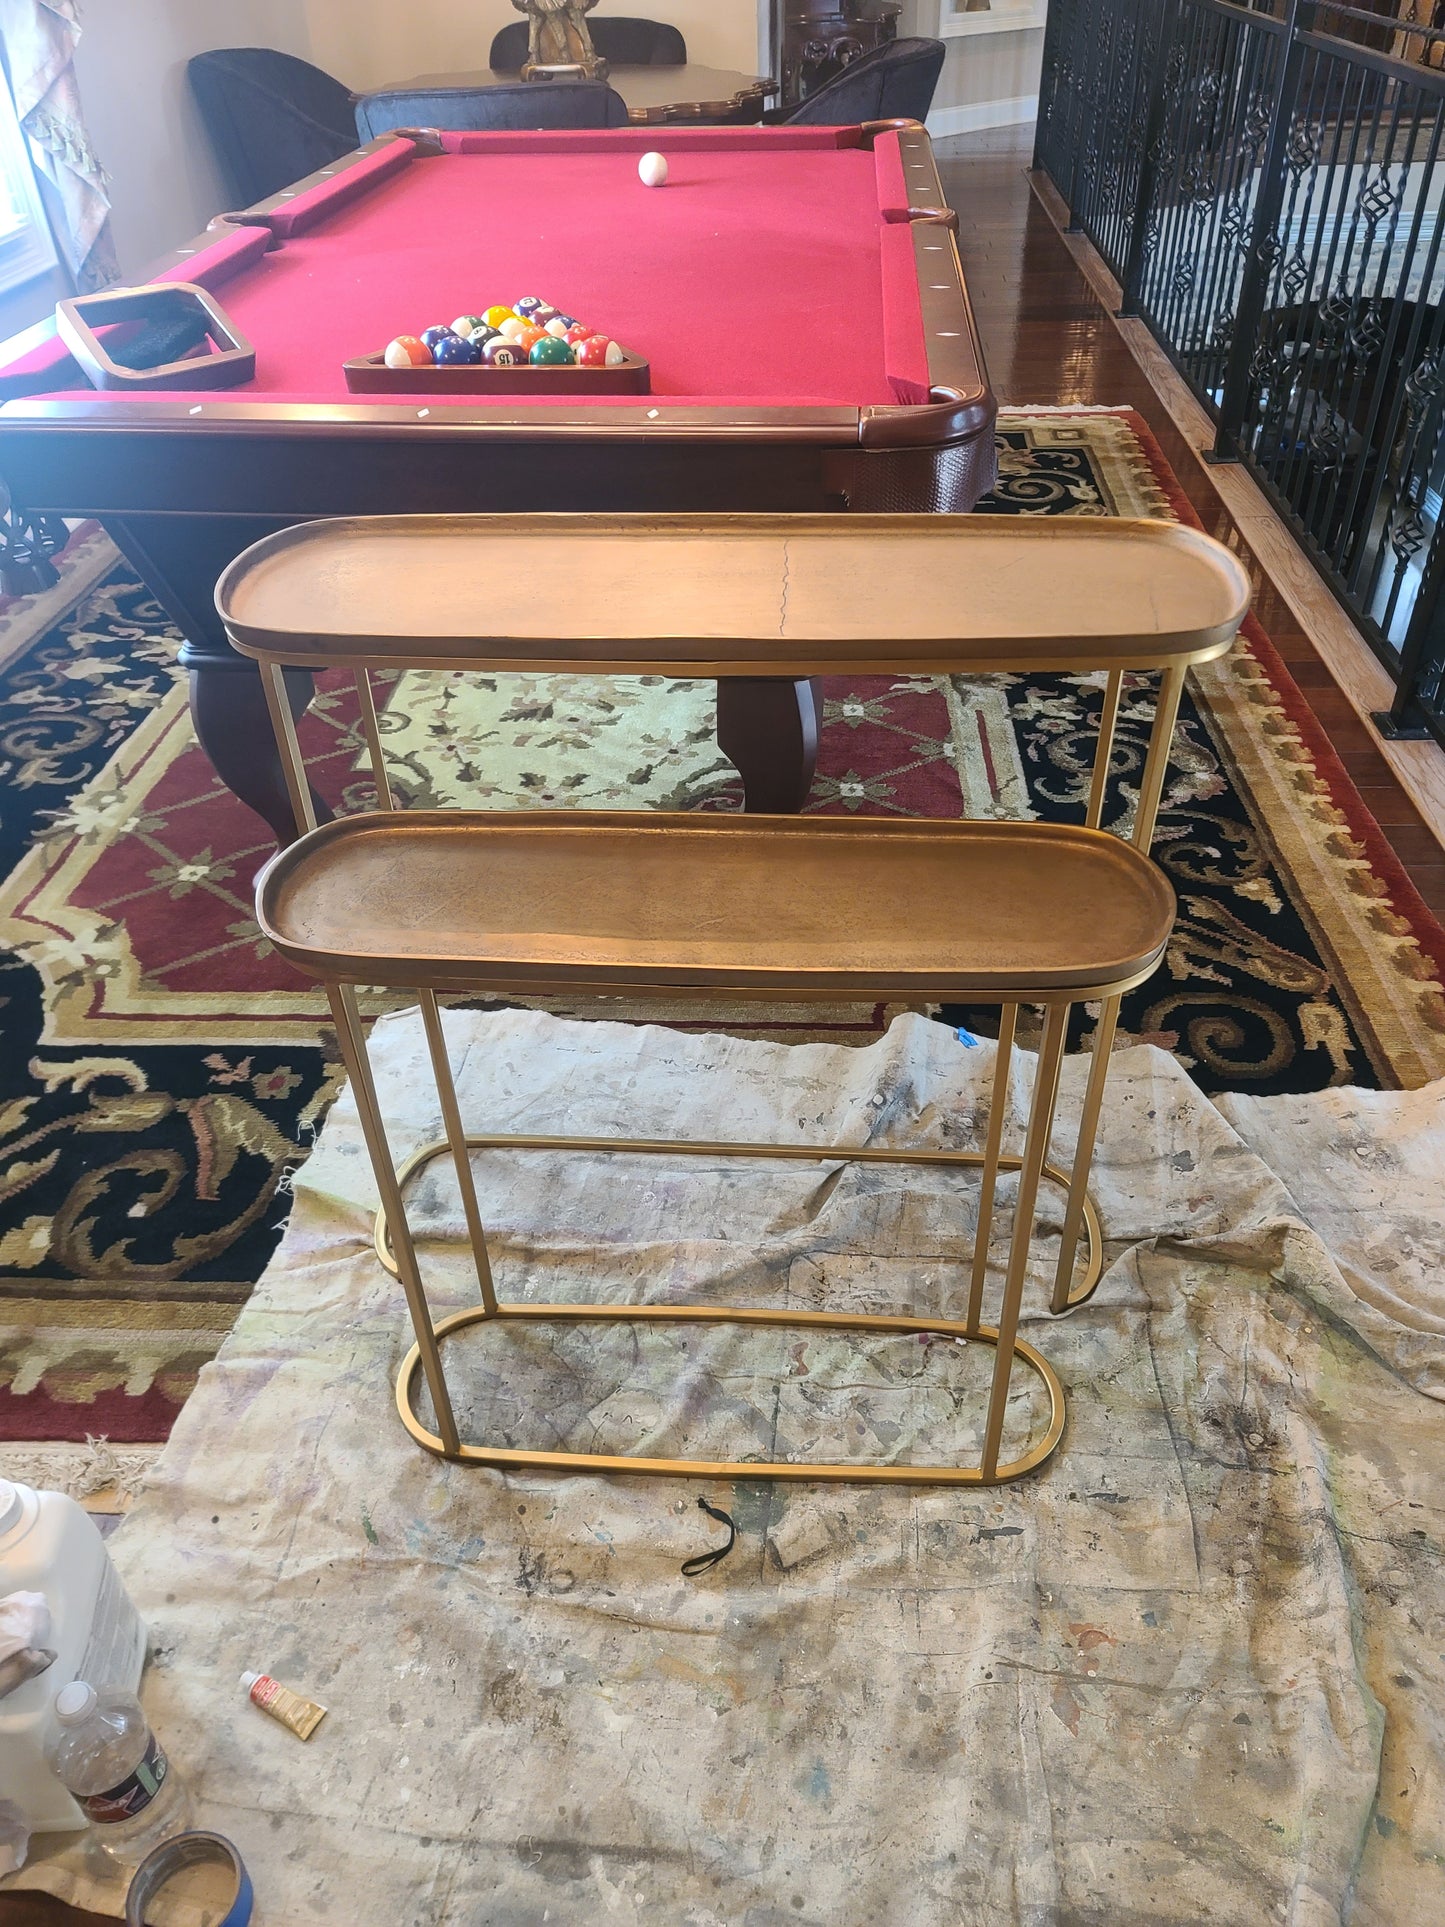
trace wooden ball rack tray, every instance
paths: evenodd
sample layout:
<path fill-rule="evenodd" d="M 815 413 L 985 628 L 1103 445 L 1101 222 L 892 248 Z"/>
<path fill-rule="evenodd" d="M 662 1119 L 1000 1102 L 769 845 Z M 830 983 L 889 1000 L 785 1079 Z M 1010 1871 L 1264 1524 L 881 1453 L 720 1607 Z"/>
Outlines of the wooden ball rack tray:
<path fill-rule="evenodd" d="M 624 362 L 612 367 L 542 366 L 519 365 L 494 369 L 483 364 L 435 365 L 396 370 L 386 367 L 383 351 L 344 362 L 347 389 L 354 393 L 379 393 L 453 395 L 650 395 L 650 362 L 626 350 Z"/>

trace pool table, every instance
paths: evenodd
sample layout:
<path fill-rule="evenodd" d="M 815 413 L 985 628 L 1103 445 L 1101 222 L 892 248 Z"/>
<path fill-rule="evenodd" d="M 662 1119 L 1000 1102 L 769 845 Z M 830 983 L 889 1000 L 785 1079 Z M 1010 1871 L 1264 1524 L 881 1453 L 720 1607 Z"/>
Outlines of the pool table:
<path fill-rule="evenodd" d="M 0 353 L 0 473 L 20 514 L 98 517 L 182 629 L 197 733 L 223 780 L 287 841 L 296 833 L 254 667 L 229 649 L 211 601 L 217 575 L 251 541 L 284 524 L 322 515 L 443 510 L 967 511 L 994 480 L 994 408 L 929 136 L 914 122 L 870 126 L 471 134 L 419 130 L 383 137 L 268 202 L 222 217 L 148 276 L 204 285 L 257 352 L 255 378 L 230 390 L 93 391 L 56 337 L 20 337 Z M 488 397 L 482 382 L 465 395 L 348 393 L 342 363 L 380 349 L 394 336 L 532 291 L 608 332 L 651 363 L 651 395 Z M 811 778 L 819 707 L 814 684 L 750 679 L 719 683 L 718 743 L 741 770 L 749 809 L 797 810 Z M 668 156 L 670 184 L 644 188 L 636 162 L 650 148 Z M 299 715 L 311 697 L 310 680 L 295 671 L 291 697 Z"/>

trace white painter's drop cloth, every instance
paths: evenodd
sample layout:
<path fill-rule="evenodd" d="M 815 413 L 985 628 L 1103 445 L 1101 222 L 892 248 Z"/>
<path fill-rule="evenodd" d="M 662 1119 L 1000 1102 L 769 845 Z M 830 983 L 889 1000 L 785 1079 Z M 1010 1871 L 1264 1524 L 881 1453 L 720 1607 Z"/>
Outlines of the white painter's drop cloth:
<path fill-rule="evenodd" d="M 114 1551 L 154 1637 L 145 1701 L 208 1823 L 236 1840 L 256 1877 L 258 1927 L 532 1927 L 539 1922 L 697 1927 L 1183 1927 L 1432 1927 L 1445 1919 L 1445 1597 L 1440 1578 L 1445 1473 L 1445 1090 L 1208 1103 L 1168 1055 L 1139 1047 L 1117 1057 L 1095 1179 L 1113 1262 L 1093 1304 L 1061 1323 L 1043 1314 L 1044 1264 L 1032 1283 L 1024 1332 L 1056 1363 L 1072 1397 L 1064 1448 L 1041 1476 L 995 1492 L 705 1486 L 740 1527 L 734 1554 L 696 1581 L 678 1568 L 724 1535 L 678 1482 L 508 1477 L 433 1461 L 408 1441 L 391 1409 L 391 1377 L 410 1336 L 401 1295 L 369 1252 L 372 1187 L 349 1100 L 339 1105 L 301 1179 L 285 1246 L 189 1406 Z M 485 1154 L 476 1165 L 504 1297 L 668 1296 L 942 1312 L 961 1303 L 974 1181 L 922 1169 Z M 975 1445 L 982 1350 L 785 1332 L 609 1334 L 584 1326 L 464 1335 L 447 1356 L 469 1434 L 606 1449 L 947 1458 Z M 980 1141 L 993 1050 L 911 1017 L 872 1047 L 789 1046 L 514 1013 L 448 1019 L 472 1128 L 968 1146 Z M 376 1048 L 398 1156 L 438 1128 L 418 1023 L 411 1015 L 379 1026 Z M 469 1301 L 452 1192 L 440 1175 L 416 1199 L 439 1310 Z M 261 1667 L 332 1709 L 306 1746 L 243 1702 L 237 1678 Z M 21 1878 L 89 1906 L 119 1910 L 82 1848 L 52 1838 Z M 1068 1151 L 1085 1065 L 1069 1062 L 1059 1139 Z M 1015 1144 L 1033 1061 L 1016 1077 Z"/>

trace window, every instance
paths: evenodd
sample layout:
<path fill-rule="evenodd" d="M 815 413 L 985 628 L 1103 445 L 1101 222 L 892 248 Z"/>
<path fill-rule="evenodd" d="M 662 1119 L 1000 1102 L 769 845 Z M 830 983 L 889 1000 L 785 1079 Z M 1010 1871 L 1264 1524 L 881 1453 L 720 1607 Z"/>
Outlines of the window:
<path fill-rule="evenodd" d="M 26 139 L 20 126 L 8 87 L 0 76 L 0 295 L 9 293 L 54 267 L 57 257 L 30 162 Z"/>

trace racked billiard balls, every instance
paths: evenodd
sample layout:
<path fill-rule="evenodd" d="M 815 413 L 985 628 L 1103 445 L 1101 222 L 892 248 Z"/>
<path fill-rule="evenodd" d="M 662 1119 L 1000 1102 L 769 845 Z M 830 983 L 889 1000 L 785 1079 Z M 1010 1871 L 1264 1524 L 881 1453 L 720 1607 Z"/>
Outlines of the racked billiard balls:
<path fill-rule="evenodd" d="M 431 350 L 420 338 L 412 336 L 399 336 L 389 343 L 384 354 L 384 363 L 387 368 L 396 371 L 433 365 L 434 358 Z"/>
<path fill-rule="evenodd" d="M 454 330 L 444 325 L 435 325 L 424 330 L 420 338 L 427 347 L 432 350 L 434 355 L 439 345 L 446 339 L 455 338 Z"/>
<path fill-rule="evenodd" d="M 470 339 L 488 327 L 481 316 L 473 314 L 458 316 L 451 325 L 452 332 L 465 339 Z"/>
<path fill-rule="evenodd" d="M 585 367 L 602 367 L 619 364 L 610 361 L 610 352 L 616 345 L 605 336 L 591 335 L 575 345 L 574 352 L 577 365 Z M 619 349 L 618 360 L 622 358 Z"/>
<path fill-rule="evenodd" d="M 510 315 L 498 324 L 498 332 L 509 339 L 515 341 L 530 324 L 515 315 Z"/>
<path fill-rule="evenodd" d="M 517 345 L 505 336 L 498 334 L 486 342 L 481 352 L 481 360 L 487 367 L 513 367 L 521 364 L 524 358 Z"/>
<path fill-rule="evenodd" d="M 531 366 L 571 366 L 575 361 L 574 350 L 565 341 L 549 333 L 544 333 L 533 345 L 528 356 Z"/>
<path fill-rule="evenodd" d="M 483 313 L 482 319 L 488 326 L 501 330 L 505 322 L 515 318 L 515 311 L 502 305 L 495 305 L 487 308 Z"/>
<path fill-rule="evenodd" d="M 528 318 L 537 310 L 543 308 L 548 305 L 542 298 L 534 296 L 523 296 L 513 304 L 513 310 L 519 317 Z"/>
<path fill-rule="evenodd" d="M 434 346 L 433 353 L 437 365 L 442 366 L 475 364 L 481 359 L 481 351 L 479 345 L 470 340 L 449 332 Z"/>
<path fill-rule="evenodd" d="M 536 342 L 545 337 L 545 328 L 532 324 L 523 324 L 520 333 L 512 337 L 524 355 L 528 355 Z"/>
<path fill-rule="evenodd" d="M 550 322 L 557 317 L 558 311 L 550 306 L 543 304 L 532 311 L 527 318 L 530 323 L 539 327 L 545 329 Z"/>
<path fill-rule="evenodd" d="M 595 332 L 591 327 L 580 323 L 574 323 L 566 332 L 563 338 L 571 345 L 575 347 L 580 342 L 592 337 Z"/>

